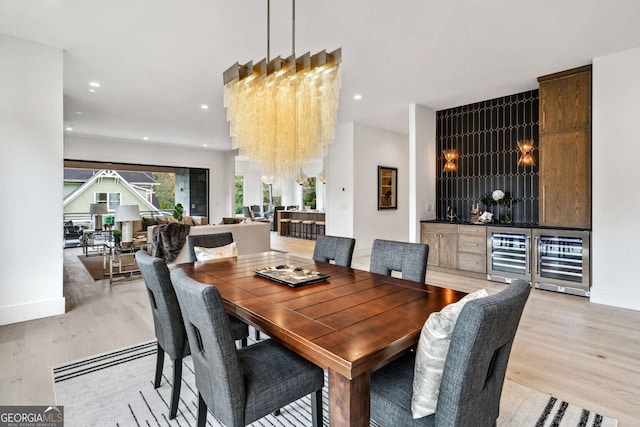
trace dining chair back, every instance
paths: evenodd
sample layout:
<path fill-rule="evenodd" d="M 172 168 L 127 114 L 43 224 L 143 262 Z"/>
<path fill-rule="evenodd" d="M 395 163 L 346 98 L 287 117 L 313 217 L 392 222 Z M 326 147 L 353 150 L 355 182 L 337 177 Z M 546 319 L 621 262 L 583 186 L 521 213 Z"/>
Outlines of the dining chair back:
<path fill-rule="evenodd" d="M 329 262 L 333 260 L 336 265 L 351 267 L 352 260 L 355 243 L 355 239 L 353 238 L 342 237 L 326 235 L 318 235 L 316 241 L 313 255 L 313 259 L 316 261 Z"/>
<path fill-rule="evenodd" d="M 403 279 L 420 283 L 425 283 L 427 264 L 429 249 L 428 245 L 415 243 L 410 243 L 376 239 L 373 243 L 370 264 L 370 272 L 390 276 L 393 271 L 401 272 Z"/>
<path fill-rule="evenodd" d="M 191 349 L 197 388 L 199 396 L 197 426 L 206 425 L 207 410 L 211 410 L 218 420 L 228 427 L 245 426 L 308 394 L 312 394 L 312 409 L 314 426 L 322 424 L 322 389 L 324 381 L 323 370 L 272 340 L 268 340 L 237 350 L 233 342 L 229 323 L 220 294 L 215 286 L 203 284 L 191 278 L 180 268 L 172 271 L 171 275 L 181 307 Z"/>
<path fill-rule="evenodd" d="M 523 280 L 515 280 L 500 293 L 466 302 L 454 328 L 444 366 L 435 413 L 422 418 L 413 419 L 411 409 L 415 353 L 410 352 L 372 374 L 371 385 L 371 417 L 384 426 L 409 426 L 494 427 L 499 414 L 500 400 L 508 361 L 513 342 L 530 289 L 529 283 Z"/>
<path fill-rule="evenodd" d="M 188 248 L 189 262 L 196 262 L 197 258 L 195 252 L 195 246 L 199 247 L 214 248 L 227 245 L 234 242 L 233 234 L 230 232 L 226 232 L 222 233 L 218 233 L 195 235 L 191 235 L 187 236 L 187 244 Z"/>
<path fill-rule="evenodd" d="M 161 382 L 164 358 L 165 352 L 174 363 L 172 394 L 169 419 L 173 419 L 176 415 L 181 385 L 182 359 L 190 353 L 186 332 L 180 308 L 170 277 L 168 267 L 162 259 L 150 256 L 143 250 L 135 252 L 135 258 L 141 272 L 147 291 L 151 307 L 157 344 L 157 353 L 156 368 L 154 384 L 155 388 L 159 387 Z"/>

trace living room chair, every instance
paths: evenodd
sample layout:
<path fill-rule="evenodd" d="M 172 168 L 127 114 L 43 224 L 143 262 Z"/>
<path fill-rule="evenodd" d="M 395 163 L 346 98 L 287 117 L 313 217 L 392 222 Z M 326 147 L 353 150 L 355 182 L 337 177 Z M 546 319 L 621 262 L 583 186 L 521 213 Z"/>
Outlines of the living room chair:
<path fill-rule="evenodd" d="M 351 267 L 352 260 L 355 243 L 355 239 L 351 238 L 326 235 L 318 235 L 316 241 L 313 255 L 313 259 L 316 261 L 327 262 L 334 261 L 336 265 Z"/>
<path fill-rule="evenodd" d="M 176 417 L 182 378 L 182 359 L 190 354 L 190 350 L 182 315 L 167 265 L 162 259 L 150 256 L 143 250 L 135 252 L 135 258 L 141 272 L 148 293 L 153 317 L 155 333 L 157 340 L 157 357 L 154 384 L 155 389 L 160 387 L 164 361 L 164 353 L 166 352 L 174 363 L 173 370 L 173 384 L 169 416 L 170 420 Z M 248 326 L 236 318 L 230 317 L 230 324 L 233 340 L 241 340 L 244 348 L 247 344 L 247 338 L 249 334 Z"/>
<path fill-rule="evenodd" d="M 189 339 L 199 399 L 197 426 L 205 427 L 208 408 L 221 423 L 228 427 L 245 426 L 311 393 L 313 426 L 322 426 L 322 390 L 324 383 L 323 370 L 273 340 L 268 340 L 237 350 L 233 342 L 231 330 L 221 297 L 216 287 L 200 283 L 188 277 L 184 271 L 178 268 L 170 273 L 181 308 Z"/>
<path fill-rule="evenodd" d="M 411 408 L 413 384 L 415 353 L 411 352 L 373 373 L 371 379 L 371 418 L 386 427 L 407 426 L 495 427 L 499 412 L 500 401 L 508 360 L 515 335 L 530 289 L 529 282 L 517 279 L 497 294 L 467 302 L 463 307 L 452 334 L 449 350 L 446 357 L 435 412 L 423 418 L 413 419 Z"/>
<path fill-rule="evenodd" d="M 428 245 L 423 244 L 392 241 L 377 239 L 373 242 L 370 264 L 370 272 L 390 276 L 393 271 L 401 272 L 403 279 L 420 283 L 425 283 L 427 264 L 429 249 Z"/>
<path fill-rule="evenodd" d="M 219 233 L 195 235 L 191 235 L 187 236 L 187 242 L 189 258 L 189 262 L 196 262 L 197 258 L 195 252 L 195 248 L 196 246 L 200 247 L 213 248 L 224 246 L 234 242 L 233 234 L 230 232 L 225 232 L 223 233 Z"/>

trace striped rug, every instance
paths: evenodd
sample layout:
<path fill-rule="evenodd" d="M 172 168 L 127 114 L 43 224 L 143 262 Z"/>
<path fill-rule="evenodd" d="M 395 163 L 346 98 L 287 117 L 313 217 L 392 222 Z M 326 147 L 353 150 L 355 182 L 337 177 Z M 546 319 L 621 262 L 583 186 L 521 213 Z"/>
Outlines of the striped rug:
<path fill-rule="evenodd" d="M 52 368 L 57 404 L 65 407 L 65 426 L 196 426 L 197 408 L 197 394 L 191 357 L 185 359 L 179 409 L 175 420 L 168 420 L 172 375 L 172 364 L 169 359 L 165 360 L 162 385 L 157 390 L 153 388 L 156 348 L 156 341 L 141 344 Z M 614 427 L 618 424 L 615 419 L 604 417 L 507 380 L 504 387 L 499 427 L 548 427 L 553 426 Z M 277 426 L 290 427 L 311 425 L 310 400 L 308 396 L 282 408 L 280 417 L 271 415 L 255 422 L 252 426 Z M 324 387 L 324 425 L 328 427 L 328 387 Z M 217 427 L 222 425 L 209 412 L 207 426 Z M 371 426 L 378 425 L 373 420 Z"/>

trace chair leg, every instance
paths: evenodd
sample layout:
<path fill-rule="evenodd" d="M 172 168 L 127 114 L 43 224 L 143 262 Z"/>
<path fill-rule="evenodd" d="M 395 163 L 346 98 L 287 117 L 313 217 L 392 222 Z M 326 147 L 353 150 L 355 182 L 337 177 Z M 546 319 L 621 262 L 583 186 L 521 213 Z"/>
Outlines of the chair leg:
<path fill-rule="evenodd" d="M 242 340 L 241 338 L 241 346 L 242 348 L 247 347 L 248 343 L 247 338 L 243 338 Z"/>
<path fill-rule="evenodd" d="M 154 384 L 154 388 L 159 388 L 161 383 L 163 367 L 164 357 L 164 351 L 158 342 L 157 347 L 157 355 L 156 368 Z"/>
<path fill-rule="evenodd" d="M 260 331 L 256 329 L 255 332 L 255 340 L 258 341 L 261 339 L 260 336 Z"/>
<path fill-rule="evenodd" d="M 197 427 L 205 427 L 206 423 L 207 411 L 207 406 L 202 397 L 200 393 L 198 393 L 199 400 L 198 404 L 198 408 Z"/>
<path fill-rule="evenodd" d="M 179 358 L 174 361 L 173 378 L 173 385 L 171 399 L 170 411 L 169 415 L 169 419 L 173 419 L 176 417 L 181 387 L 182 358 Z"/>
<path fill-rule="evenodd" d="M 281 415 L 281 409 L 278 409 L 273 412 L 273 416 L 277 416 L 276 417 Z"/>
<path fill-rule="evenodd" d="M 322 388 L 311 394 L 312 418 L 313 427 L 323 427 L 323 411 L 322 392 Z"/>

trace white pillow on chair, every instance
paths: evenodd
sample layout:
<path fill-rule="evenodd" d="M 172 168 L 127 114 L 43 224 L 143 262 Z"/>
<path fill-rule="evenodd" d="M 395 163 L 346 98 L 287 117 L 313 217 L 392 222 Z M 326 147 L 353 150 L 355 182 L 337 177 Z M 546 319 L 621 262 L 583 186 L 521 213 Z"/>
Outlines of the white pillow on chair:
<path fill-rule="evenodd" d="M 432 313 L 424 324 L 416 351 L 413 386 L 413 393 L 411 405 L 412 414 L 414 419 L 421 418 L 435 413 L 445 361 L 447 356 L 453 331 L 459 315 L 464 305 L 469 301 L 488 296 L 484 288 L 464 296 L 460 301 L 446 306 L 439 312 Z"/>
<path fill-rule="evenodd" d="M 203 261 L 210 260 L 233 257 L 236 257 L 238 254 L 236 242 L 229 243 L 231 244 L 213 248 L 195 246 L 194 249 L 197 261 Z"/>

